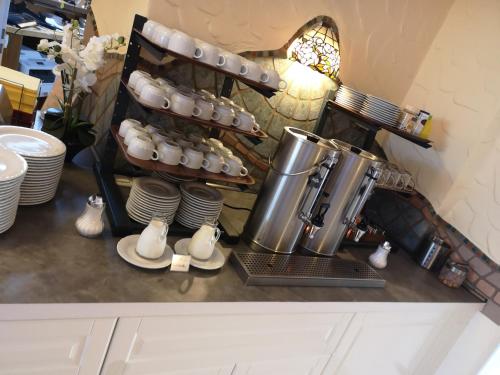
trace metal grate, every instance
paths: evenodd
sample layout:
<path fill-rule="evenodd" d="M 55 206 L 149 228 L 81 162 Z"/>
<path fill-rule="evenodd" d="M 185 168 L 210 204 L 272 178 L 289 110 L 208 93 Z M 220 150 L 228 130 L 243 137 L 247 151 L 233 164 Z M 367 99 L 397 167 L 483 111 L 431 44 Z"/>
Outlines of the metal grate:
<path fill-rule="evenodd" d="M 285 255 L 258 253 L 243 253 L 233 252 L 230 259 L 231 262 L 246 285 L 303 286 L 326 286 L 349 287 L 385 287 L 385 281 L 378 273 L 365 263 L 337 258 L 325 258 L 294 255 Z"/>

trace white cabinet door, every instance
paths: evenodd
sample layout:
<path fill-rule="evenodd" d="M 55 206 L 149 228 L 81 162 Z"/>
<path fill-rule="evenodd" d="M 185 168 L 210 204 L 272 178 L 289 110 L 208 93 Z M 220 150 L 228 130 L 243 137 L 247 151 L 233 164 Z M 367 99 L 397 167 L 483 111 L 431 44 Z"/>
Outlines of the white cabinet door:
<path fill-rule="evenodd" d="M 352 317 L 351 313 L 296 313 L 298 314 L 201 315 L 137 318 L 120 318 L 103 369 L 102 375 L 150 375 L 157 374 L 242 375 L 319 374 L 342 337 L 348 324 Z"/>
<path fill-rule="evenodd" d="M 98 375 L 102 365 L 115 323 L 115 319 L 70 319 L 68 320 L 38 320 L 16 321 L 0 321 L 0 375 L 14 374 L 23 375 Z"/>
<path fill-rule="evenodd" d="M 337 351 L 332 357 L 325 370 L 324 374 L 356 375 L 365 373 L 390 375 L 413 374 L 433 374 L 476 310 L 462 307 L 443 309 L 435 304 L 428 308 L 416 307 L 416 312 L 402 310 L 394 312 L 372 312 L 356 314 Z"/>

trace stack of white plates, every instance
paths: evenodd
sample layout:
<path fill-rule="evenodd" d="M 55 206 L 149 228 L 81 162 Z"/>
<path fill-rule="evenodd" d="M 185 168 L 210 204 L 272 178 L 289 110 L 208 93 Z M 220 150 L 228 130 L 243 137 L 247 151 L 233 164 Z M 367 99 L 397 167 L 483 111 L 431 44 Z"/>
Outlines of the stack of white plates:
<path fill-rule="evenodd" d="M 209 187 L 204 184 L 195 182 L 187 182 L 180 185 L 182 199 L 175 220 L 186 227 L 193 229 L 197 229 L 208 219 L 213 220 L 217 220 L 223 207 L 223 195 L 216 189 Z"/>
<path fill-rule="evenodd" d="M 14 223 L 16 217 L 20 194 L 20 186 L 28 170 L 28 166 L 25 160 L 14 152 L 0 146 L 0 233 L 2 233 L 9 229 Z"/>
<path fill-rule="evenodd" d="M 175 184 L 179 184 L 185 182 L 187 182 L 196 181 L 197 179 L 193 177 L 186 177 L 176 176 L 165 172 L 157 171 L 153 171 L 152 176 L 160 178 L 164 180 Z"/>
<path fill-rule="evenodd" d="M 129 216 L 136 221 L 148 225 L 154 215 L 166 218 L 169 225 L 173 222 L 181 197 L 178 189 L 172 184 L 153 177 L 142 177 L 134 179 L 130 193 L 126 205 L 126 209 Z"/>
<path fill-rule="evenodd" d="M 55 195 L 63 169 L 66 150 L 66 146 L 58 139 L 44 132 L 22 127 L 12 126 L 0 126 L 0 144 L 22 156 L 28 162 L 28 171 L 21 186 L 21 194 L 19 202 L 20 205 L 35 205 L 44 203 L 50 201 Z"/>
<path fill-rule="evenodd" d="M 397 126 L 400 115 L 400 108 L 396 105 L 385 100 L 371 95 L 367 95 L 367 98 L 362 107 L 360 113 L 366 116 L 383 123 L 393 126 Z"/>
<path fill-rule="evenodd" d="M 355 112 L 359 112 L 366 98 L 366 95 L 358 91 L 344 85 L 342 85 L 339 89 L 336 96 L 335 101 L 341 105 Z"/>

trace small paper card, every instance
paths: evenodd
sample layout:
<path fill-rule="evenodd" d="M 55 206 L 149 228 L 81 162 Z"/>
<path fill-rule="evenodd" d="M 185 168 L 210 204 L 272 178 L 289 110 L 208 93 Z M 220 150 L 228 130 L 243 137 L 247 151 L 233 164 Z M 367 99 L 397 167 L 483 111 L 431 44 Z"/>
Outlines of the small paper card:
<path fill-rule="evenodd" d="M 188 272 L 189 270 L 190 263 L 191 257 L 190 255 L 184 255 L 174 254 L 172 260 L 170 271 L 184 272 Z"/>

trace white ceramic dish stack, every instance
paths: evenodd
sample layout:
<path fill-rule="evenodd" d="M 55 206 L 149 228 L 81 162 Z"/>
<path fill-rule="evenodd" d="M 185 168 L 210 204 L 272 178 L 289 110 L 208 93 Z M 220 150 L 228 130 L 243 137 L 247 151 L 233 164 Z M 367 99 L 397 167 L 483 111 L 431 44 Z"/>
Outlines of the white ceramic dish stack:
<path fill-rule="evenodd" d="M 178 189 L 172 184 L 157 178 L 149 177 L 142 177 L 134 179 L 130 193 L 126 205 L 126 209 L 129 217 L 138 222 L 147 225 L 151 220 L 153 214 L 161 216 L 166 218 L 169 225 L 173 222 L 177 209 L 181 200 L 181 196 Z"/>
<path fill-rule="evenodd" d="M 12 151 L 0 146 L 0 233 L 7 231 L 15 222 L 20 195 L 20 187 L 27 172 L 28 168 L 27 162 L 23 158 Z"/>
<path fill-rule="evenodd" d="M 358 91 L 344 85 L 342 85 L 339 89 L 336 96 L 335 101 L 339 104 L 355 112 L 359 112 L 366 98 L 366 95 Z"/>
<path fill-rule="evenodd" d="M 198 229 L 208 218 L 217 220 L 223 207 L 223 196 L 218 190 L 201 183 L 195 182 L 188 182 L 180 184 L 180 188 L 182 197 L 175 220 L 186 227 L 193 229 Z"/>
<path fill-rule="evenodd" d="M 198 180 L 196 178 L 188 177 L 175 176 L 166 172 L 157 171 L 153 171 L 152 176 L 157 177 L 168 182 L 175 184 L 179 184 L 185 182 L 190 182 Z"/>
<path fill-rule="evenodd" d="M 366 99 L 361 108 L 360 113 L 364 115 L 373 119 L 392 126 L 397 126 L 400 115 L 400 108 L 396 105 L 385 100 L 371 95 L 367 95 Z"/>
<path fill-rule="evenodd" d="M 21 185 L 19 205 L 36 205 L 45 203 L 53 199 L 56 193 L 63 168 L 66 150 L 66 146 L 58 139 L 44 132 L 22 127 L 12 126 L 0 126 L 0 145 L 1 145 L 23 157 L 26 161 L 28 165 L 28 170 L 24 179 Z"/>

